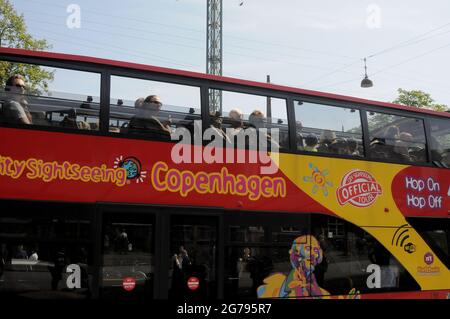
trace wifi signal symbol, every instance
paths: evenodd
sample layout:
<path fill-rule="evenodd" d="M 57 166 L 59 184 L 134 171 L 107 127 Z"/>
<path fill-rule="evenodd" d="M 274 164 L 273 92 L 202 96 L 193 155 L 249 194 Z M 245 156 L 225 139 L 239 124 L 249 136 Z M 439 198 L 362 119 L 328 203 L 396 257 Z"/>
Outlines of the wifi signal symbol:
<path fill-rule="evenodd" d="M 408 233 L 409 232 L 409 228 L 407 228 L 408 224 L 404 224 L 399 227 L 394 234 L 392 238 L 391 244 L 396 246 L 399 247 L 403 247 L 404 250 L 410 254 L 416 251 L 416 247 L 412 242 L 408 241 L 410 237 Z"/>

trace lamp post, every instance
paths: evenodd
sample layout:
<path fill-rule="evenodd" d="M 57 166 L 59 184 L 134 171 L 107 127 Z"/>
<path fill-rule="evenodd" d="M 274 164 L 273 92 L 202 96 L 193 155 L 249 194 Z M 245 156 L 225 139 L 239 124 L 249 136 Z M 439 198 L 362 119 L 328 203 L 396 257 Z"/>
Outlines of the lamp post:
<path fill-rule="evenodd" d="M 373 82 L 368 78 L 367 71 L 366 58 L 364 58 L 365 73 L 365 77 L 364 78 L 361 82 L 361 87 L 364 88 L 368 88 L 373 86 Z"/>

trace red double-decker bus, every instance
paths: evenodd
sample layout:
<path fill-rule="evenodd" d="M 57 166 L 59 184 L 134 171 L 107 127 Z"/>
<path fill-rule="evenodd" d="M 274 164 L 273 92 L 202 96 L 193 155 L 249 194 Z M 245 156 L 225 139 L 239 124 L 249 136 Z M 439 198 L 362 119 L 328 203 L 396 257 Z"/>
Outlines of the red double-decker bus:
<path fill-rule="evenodd" d="M 110 60 L 71 55 L 1 48 L 2 89 L 0 99 L 0 245 L 1 249 L 0 292 L 1 297 L 138 299 L 303 298 L 448 298 L 450 291 L 449 254 L 450 114 L 294 88 Z M 272 147 L 255 149 L 249 141 L 252 132 Z"/>

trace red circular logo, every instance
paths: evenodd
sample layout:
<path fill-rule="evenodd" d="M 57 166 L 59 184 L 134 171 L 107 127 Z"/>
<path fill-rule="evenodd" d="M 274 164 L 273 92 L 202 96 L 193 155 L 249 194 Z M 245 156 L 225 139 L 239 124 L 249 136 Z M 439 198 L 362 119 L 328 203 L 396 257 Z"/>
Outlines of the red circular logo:
<path fill-rule="evenodd" d="M 127 291 L 131 291 L 135 288 L 136 284 L 135 278 L 127 277 L 123 279 L 123 284 L 122 282 L 123 288 Z"/>
<path fill-rule="evenodd" d="M 195 290 L 199 288 L 199 279 L 196 277 L 190 277 L 187 282 L 187 285 L 190 290 Z"/>
<path fill-rule="evenodd" d="M 366 207 L 372 205 L 378 196 L 382 194 L 382 189 L 380 185 L 371 174 L 365 171 L 355 169 L 349 172 L 342 179 L 340 187 L 337 188 L 336 192 L 338 203 L 342 206 L 349 203 L 357 207 Z"/>

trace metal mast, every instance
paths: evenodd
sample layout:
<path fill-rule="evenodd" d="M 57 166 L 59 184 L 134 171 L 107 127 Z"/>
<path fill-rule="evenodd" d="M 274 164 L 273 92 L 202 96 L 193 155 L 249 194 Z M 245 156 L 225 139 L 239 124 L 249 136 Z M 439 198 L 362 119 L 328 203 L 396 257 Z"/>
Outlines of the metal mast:
<path fill-rule="evenodd" d="M 222 22 L 223 18 L 222 5 L 222 0 L 207 0 L 207 51 L 206 72 L 209 74 L 218 75 L 222 75 Z M 209 103 L 211 112 L 217 111 L 222 112 L 222 95 L 220 90 L 210 90 L 209 95 Z"/>

